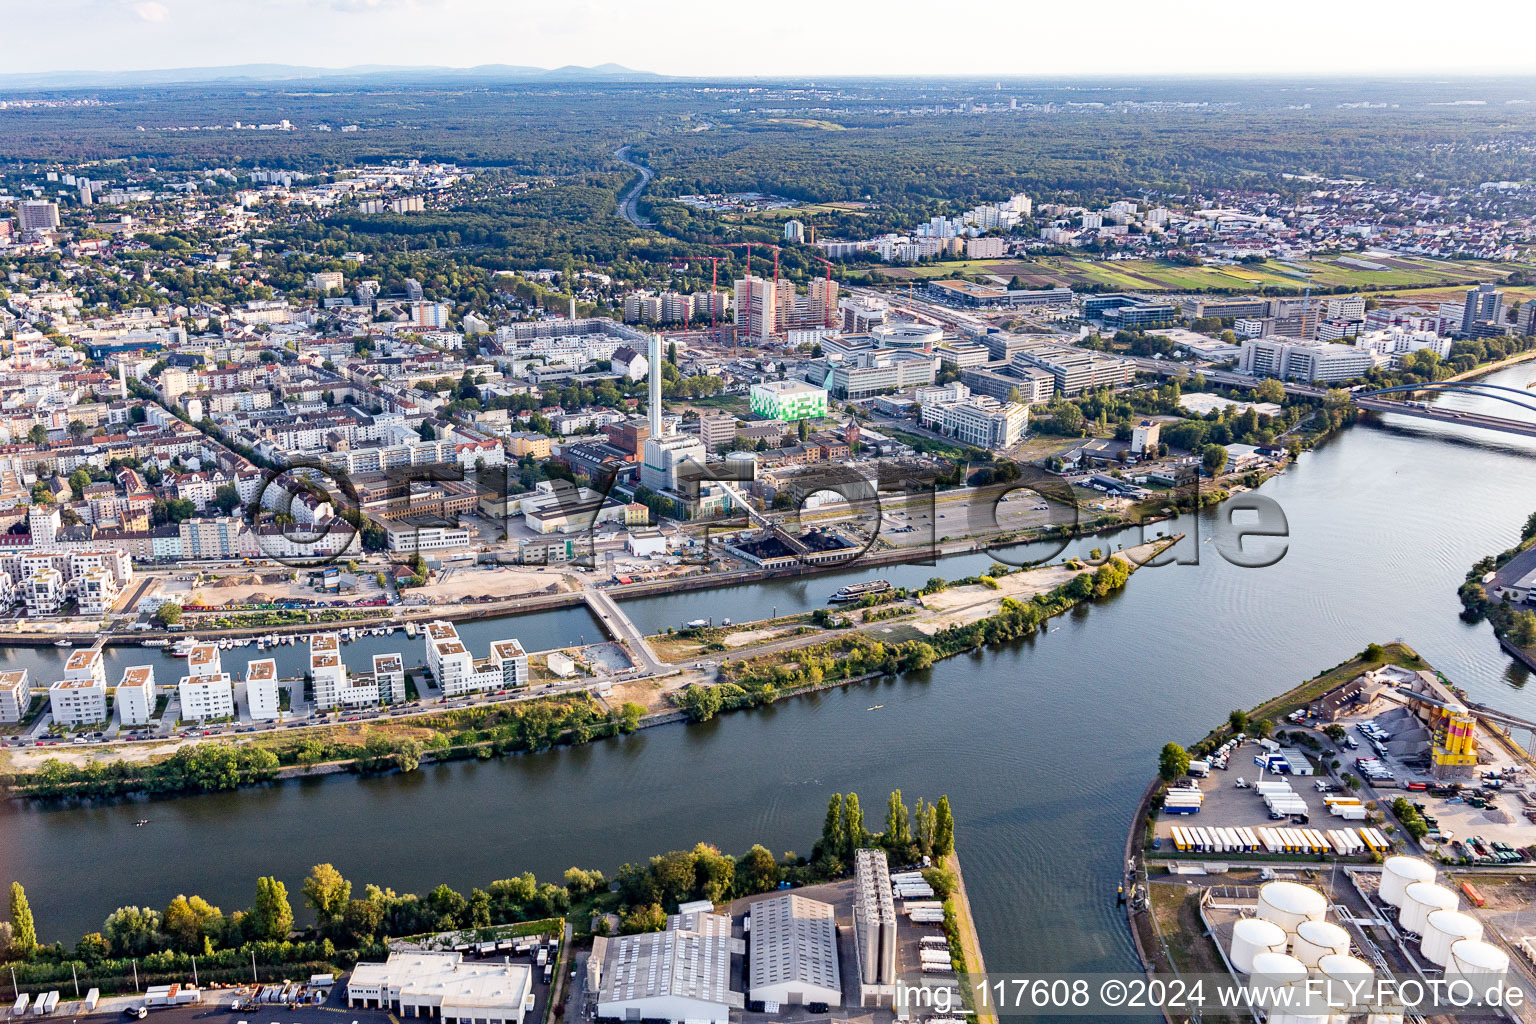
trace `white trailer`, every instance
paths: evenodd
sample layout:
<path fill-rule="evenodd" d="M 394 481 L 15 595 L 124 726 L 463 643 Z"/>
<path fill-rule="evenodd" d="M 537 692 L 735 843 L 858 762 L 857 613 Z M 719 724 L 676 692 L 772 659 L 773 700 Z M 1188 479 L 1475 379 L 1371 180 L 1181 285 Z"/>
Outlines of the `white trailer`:
<path fill-rule="evenodd" d="M 12 1017 L 18 1017 L 25 1014 L 30 1004 L 30 993 L 20 993 L 15 999 L 11 1013 Z"/>
<path fill-rule="evenodd" d="M 85 997 L 84 1002 L 84 1008 L 86 1012 L 94 1011 L 99 1001 L 100 995 L 99 988 L 91 988 Z"/>

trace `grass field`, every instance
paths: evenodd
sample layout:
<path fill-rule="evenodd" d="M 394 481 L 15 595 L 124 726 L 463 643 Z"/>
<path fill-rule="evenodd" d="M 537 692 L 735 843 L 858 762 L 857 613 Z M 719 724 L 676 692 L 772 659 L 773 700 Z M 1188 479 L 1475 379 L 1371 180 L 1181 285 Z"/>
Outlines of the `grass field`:
<path fill-rule="evenodd" d="M 1382 270 L 1361 269 L 1326 259 L 1298 262 L 1189 267 L 1161 260 L 1098 261 L 1075 257 L 1043 257 L 1037 260 L 968 260 L 886 269 L 887 276 L 901 280 L 946 278 L 961 275 L 989 274 L 1008 279 L 1018 277 L 1028 286 L 1106 287 L 1118 290 L 1191 292 L 1241 289 L 1302 292 L 1306 287 L 1309 275 L 1314 288 L 1342 287 L 1373 291 L 1434 287 L 1450 297 L 1460 297 L 1456 289 L 1475 282 L 1500 279 L 1512 271 L 1532 269 L 1521 264 L 1398 258 L 1376 260 L 1388 265 Z"/>

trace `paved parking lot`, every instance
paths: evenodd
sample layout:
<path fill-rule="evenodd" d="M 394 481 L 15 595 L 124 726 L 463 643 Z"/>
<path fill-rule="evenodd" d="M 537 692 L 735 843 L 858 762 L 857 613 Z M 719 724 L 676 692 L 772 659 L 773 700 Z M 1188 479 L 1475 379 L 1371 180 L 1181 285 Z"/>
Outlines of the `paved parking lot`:
<path fill-rule="evenodd" d="M 1270 820 L 1268 808 L 1256 790 L 1251 787 L 1259 778 L 1259 767 L 1253 763 L 1253 757 L 1264 749 L 1256 742 L 1251 742 L 1233 750 L 1227 770 L 1213 769 L 1207 778 L 1199 780 L 1204 799 L 1199 813 L 1192 815 L 1161 814 L 1157 821 L 1157 835 L 1164 838 L 1165 848 L 1173 826 L 1184 825 L 1203 827 L 1246 827 L 1254 829 L 1291 824 L 1290 820 Z M 1306 804 L 1310 820 L 1307 827 L 1324 830 L 1355 825 L 1329 815 L 1323 802 L 1324 793 L 1315 788 L 1317 781 L 1329 779 L 1316 765 L 1317 758 L 1307 751 L 1308 759 L 1320 773 L 1310 776 L 1264 774 L 1265 781 L 1286 780 Z M 1237 778 L 1244 778 L 1251 788 L 1236 788 Z"/>

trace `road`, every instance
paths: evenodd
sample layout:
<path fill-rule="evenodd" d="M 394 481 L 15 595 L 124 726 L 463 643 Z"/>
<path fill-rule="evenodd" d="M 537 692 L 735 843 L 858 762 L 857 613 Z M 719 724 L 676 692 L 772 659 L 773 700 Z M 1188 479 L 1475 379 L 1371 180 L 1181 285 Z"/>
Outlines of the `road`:
<path fill-rule="evenodd" d="M 624 642 L 633 656 L 642 663 L 646 674 L 653 676 L 671 673 L 673 668 L 660 660 L 650 646 L 641 630 L 630 620 L 608 593 L 596 588 L 588 588 L 581 591 L 586 603 L 612 636 Z"/>
<path fill-rule="evenodd" d="M 619 213 L 634 226 L 641 229 L 649 229 L 653 227 L 653 222 L 640 216 L 638 210 L 638 199 L 653 178 L 654 172 L 649 168 L 628 158 L 629 147 L 627 144 L 614 152 L 614 158 L 639 174 L 641 179 L 621 198 L 619 205 Z"/>

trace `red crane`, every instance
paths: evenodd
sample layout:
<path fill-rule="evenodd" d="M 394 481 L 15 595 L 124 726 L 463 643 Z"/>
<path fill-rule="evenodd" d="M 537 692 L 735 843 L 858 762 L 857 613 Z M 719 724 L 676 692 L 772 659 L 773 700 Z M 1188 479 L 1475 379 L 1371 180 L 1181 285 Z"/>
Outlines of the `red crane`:
<path fill-rule="evenodd" d="M 708 260 L 712 265 L 712 276 L 710 296 L 711 326 L 713 333 L 718 333 L 717 315 L 716 311 L 717 305 L 718 264 L 728 258 L 725 257 L 699 257 L 700 262 Z"/>

